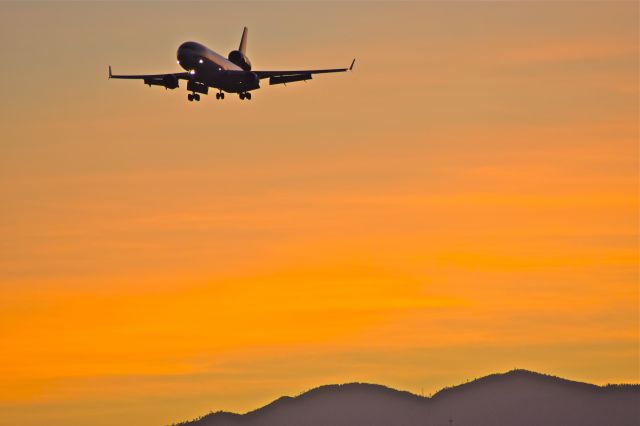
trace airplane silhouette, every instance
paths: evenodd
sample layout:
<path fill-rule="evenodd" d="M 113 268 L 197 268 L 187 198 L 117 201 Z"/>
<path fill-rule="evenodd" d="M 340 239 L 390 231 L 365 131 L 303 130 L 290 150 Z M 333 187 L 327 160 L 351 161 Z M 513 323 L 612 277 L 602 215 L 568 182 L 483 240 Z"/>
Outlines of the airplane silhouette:
<path fill-rule="evenodd" d="M 225 92 L 238 93 L 241 100 L 251 100 L 251 91 L 260 89 L 260 80 L 268 78 L 271 85 L 310 80 L 313 74 L 341 72 L 353 69 L 355 58 L 348 68 L 305 70 L 263 71 L 252 71 L 252 65 L 246 54 L 248 30 L 245 26 L 238 50 L 232 50 L 226 58 L 203 45 L 192 41 L 185 42 L 179 46 L 177 53 L 178 64 L 187 72 L 141 75 L 113 75 L 109 65 L 109 78 L 120 79 L 139 79 L 149 86 L 162 86 L 168 89 L 174 89 L 179 87 L 179 80 L 187 80 L 188 101 L 200 101 L 200 94 L 208 94 L 209 88 L 217 89 L 216 99 L 225 99 Z"/>

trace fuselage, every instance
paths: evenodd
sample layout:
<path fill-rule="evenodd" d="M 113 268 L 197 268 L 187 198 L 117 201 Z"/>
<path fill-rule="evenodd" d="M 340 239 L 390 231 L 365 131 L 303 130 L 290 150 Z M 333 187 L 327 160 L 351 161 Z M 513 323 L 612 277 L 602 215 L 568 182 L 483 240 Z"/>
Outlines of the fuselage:
<path fill-rule="evenodd" d="M 245 92 L 251 90 L 259 89 L 259 80 L 256 74 L 250 71 L 246 71 L 226 58 L 203 45 L 192 41 L 188 41 L 179 46 L 177 53 L 178 64 L 191 74 L 190 80 L 212 87 L 224 90 L 228 92 Z"/>

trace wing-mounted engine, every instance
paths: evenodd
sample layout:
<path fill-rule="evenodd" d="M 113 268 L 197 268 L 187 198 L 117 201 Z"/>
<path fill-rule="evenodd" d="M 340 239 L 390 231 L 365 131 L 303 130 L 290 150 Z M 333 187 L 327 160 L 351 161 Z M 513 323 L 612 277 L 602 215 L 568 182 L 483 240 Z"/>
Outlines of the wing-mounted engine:
<path fill-rule="evenodd" d="M 150 86 L 153 85 L 162 86 L 168 89 L 174 89 L 179 87 L 179 82 L 177 76 L 170 74 L 168 74 L 161 77 L 157 76 L 148 77 L 144 78 L 144 83 Z"/>
<path fill-rule="evenodd" d="M 246 71 L 250 71 L 252 67 L 250 61 L 246 55 L 242 52 L 238 50 L 233 50 L 235 51 L 230 52 L 228 56 L 229 61 L 230 61 L 241 68 Z"/>

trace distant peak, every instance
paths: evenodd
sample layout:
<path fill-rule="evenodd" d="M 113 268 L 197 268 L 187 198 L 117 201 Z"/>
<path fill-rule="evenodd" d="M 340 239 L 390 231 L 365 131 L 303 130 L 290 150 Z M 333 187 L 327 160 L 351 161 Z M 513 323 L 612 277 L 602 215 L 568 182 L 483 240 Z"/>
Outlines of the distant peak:
<path fill-rule="evenodd" d="M 355 393 L 373 395 L 382 395 L 387 396 L 394 395 L 400 398 L 423 399 L 422 397 L 406 391 L 397 390 L 383 385 L 357 382 L 340 384 L 329 384 L 310 389 L 299 394 L 294 397 L 288 396 L 283 396 L 260 408 L 246 413 L 252 415 L 271 410 L 281 406 L 298 402 L 331 395 Z"/>
<path fill-rule="evenodd" d="M 509 383 L 515 381 L 523 381 L 533 383 L 543 383 L 547 385 L 560 386 L 569 386 L 578 388 L 595 390 L 600 388 L 600 386 L 583 382 L 575 381 L 556 376 L 540 373 L 534 371 L 523 369 L 515 369 L 502 373 L 495 373 L 468 381 L 465 383 L 444 388 L 434 394 L 431 399 L 441 398 L 447 395 L 472 389 Z"/>

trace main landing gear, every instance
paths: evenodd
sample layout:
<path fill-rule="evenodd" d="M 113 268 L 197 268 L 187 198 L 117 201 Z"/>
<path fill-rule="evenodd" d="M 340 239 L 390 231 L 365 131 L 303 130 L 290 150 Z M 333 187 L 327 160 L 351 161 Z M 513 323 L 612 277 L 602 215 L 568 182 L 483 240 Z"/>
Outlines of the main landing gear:
<path fill-rule="evenodd" d="M 196 101 L 200 101 L 200 95 L 194 92 L 187 95 L 189 102 Z M 241 100 L 251 100 L 252 96 L 250 92 L 240 92 L 239 96 Z M 225 93 L 221 91 L 217 93 L 216 94 L 216 99 L 220 100 L 224 100 L 225 98 Z"/>

